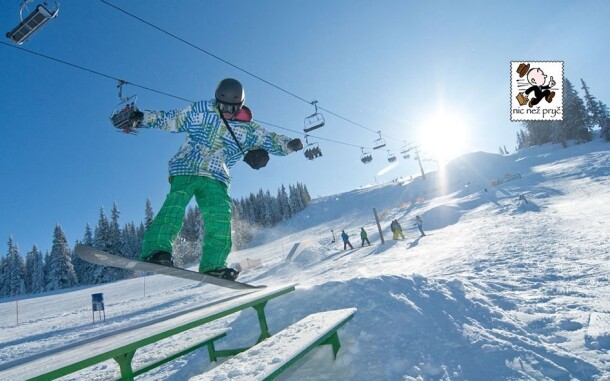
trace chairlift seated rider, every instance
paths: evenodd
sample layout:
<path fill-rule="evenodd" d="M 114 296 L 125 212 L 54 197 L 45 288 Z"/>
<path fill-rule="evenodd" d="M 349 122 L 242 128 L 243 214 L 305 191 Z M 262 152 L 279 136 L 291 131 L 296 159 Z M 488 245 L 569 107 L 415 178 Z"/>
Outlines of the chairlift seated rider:
<path fill-rule="evenodd" d="M 314 160 L 314 159 L 322 156 L 322 153 L 319 147 L 317 146 L 315 147 L 309 148 L 304 151 L 304 155 L 310 160 Z"/>

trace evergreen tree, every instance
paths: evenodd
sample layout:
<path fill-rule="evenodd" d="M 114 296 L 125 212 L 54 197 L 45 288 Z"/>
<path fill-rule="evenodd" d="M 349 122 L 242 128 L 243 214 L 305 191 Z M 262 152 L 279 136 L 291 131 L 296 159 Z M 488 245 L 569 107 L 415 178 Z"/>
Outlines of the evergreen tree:
<path fill-rule="evenodd" d="M 600 112 L 601 114 L 600 106 L 597 100 L 590 92 L 589 88 L 586 84 L 582 78 L 581 80 L 582 88 L 584 92 L 584 102 L 586 106 L 587 116 L 591 125 L 600 125 Z"/>
<path fill-rule="evenodd" d="M 123 234 L 121 230 L 119 222 L 120 212 L 116 203 L 113 203 L 113 207 L 111 211 L 110 230 L 110 249 L 109 253 L 125 257 L 125 255 L 123 252 Z M 115 273 L 115 280 L 125 279 L 132 276 L 133 272 L 129 270 L 124 269 L 112 268 Z"/>
<path fill-rule="evenodd" d="M 599 111 L 599 123 L 601 131 L 600 136 L 606 140 L 606 141 L 610 141 L 610 111 L 607 105 L 600 101 L 598 101 Z"/>
<path fill-rule="evenodd" d="M 26 292 L 31 293 L 39 293 L 45 291 L 45 284 L 44 263 L 42 254 L 35 244 L 31 250 L 26 256 L 25 268 L 26 270 Z"/>
<path fill-rule="evenodd" d="M 564 140 L 573 139 L 580 143 L 592 140 L 591 133 L 591 120 L 588 114 L 583 101 L 578 94 L 569 80 L 566 77 L 564 87 L 564 100 L 563 119 L 559 124 L 561 127 L 561 132 L 557 136 Z"/>
<path fill-rule="evenodd" d="M 48 250 L 45 252 L 44 259 L 43 263 L 44 262 L 43 266 L 45 278 L 44 280 L 45 288 L 46 289 L 49 282 L 49 276 L 51 263 L 50 254 Z"/>
<path fill-rule="evenodd" d="M 527 147 L 529 147 L 527 139 L 528 139 L 526 132 L 523 130 L 519 130 L 517 133 L 517 141 L 516 150 L 518 151 Z"/>
<path fill-rule="evenodd" d="M 200 211 L 198 207 L 189 207 L 184 219 L 182 229 L 180 233 L 181 237 L 190 242 L 195 242 L 199 240 L 203 233 L 203 227 L 202 216 Z"/>
<path fill-rule="evenodd" d="M 115 254 L 113 244 L 111 224 L 105 214 L 103 207 L 100 210 L 100 216 L 94 232 L 94 248 L 107 252 L 111 254 Z M 116 269 L 110 267 L 95 265 L 93 273 L 93 283 L 96 284 L 112 282 L 118 279 L 118 275 Z"/>
<path fill-rule="evenodd" d="M 121 243 L 122 247 L 121 251 L 124 256 L 131 259 L 138 259 L 140 255 L 141 251 L 142 242 L 139 238 L 138 230 L 133 222 L 132 222 L 125 225 L 121 232 Z"/>
<path fill-rule="evenodd" d="M 145 218 L 144 225 L 145 229 L 148 229 L 154 219 L 154 214 L 152 206 L 150 199 L 146 199 L 145 214 Z"/>
<path fill-rule="evenodd" d="M 80 284 L 93 284 L 93 277 L 94 265 L 81 259 L 77 256 L 73 255 L 72 261 L 74 268 L 76 274 Z M 85 229 L 83 239 L 80 243 L 86 246 L 94 246 L 93 236 L 93 232 L 89 224 L 87 222 Z"/>
<path fill-rule="evenodd" d="M 303 210 L 311 201 L 311 197 L 305 185 L 300 183 L 297 183 L 297 188 L 298 188 L 301 195 Z"/>
<path fill-rule="evenodd" d="M 296 186 L 289 186 L 289 195 L 291 214 L 293 215 L 304 209 L 303 201 L 301 196 L 301 192 L 299 190 Z"/>
<path fill-rule="evenodd" d="M 551 123 L 547 121 L 526 121 L 523 123 L 527 131 L 526 147 L 529 147 L 538 145 L 542 145 L 553 141 L 555 132 Z"/>
<path fill-rule="evenodd" d="M 56 225 L 54 232 L 53 246 L 49 258 L 49 268 L 47 284 L 47 289 L 49 291 L 67 288 L 71 287 L 77 284 L 77 278 L 71 260 L 72 254 L 70 250 L 64 233 L 60 225 Z"/>
<path fill-rule="evenodd" d="M 281 215 L 281 220 L 286 220 L 290 218 L 291 216 L 290 205 L 288 195 L 285 187 L 282 183 L 282 185 L 278 190 L 277 200 L 278 199 L 279 212 Z"/>
<path fill-rule="evenodd" d="M 7 256 L 0 257 L 0 297 L 6 297 L 9 293 L 9 271 L 8 260 Z"/>
<path fill-rule="evenodd" d="M 25 263 L 19 251 L 18 245 L 14 243 L 12 237 L 9 237 L 8 244 L 8 252 L 6 256 L 7 264 L 6 274 L 7 278 L 5 281 L 6 283 L 5 295 L 10 296 L 21 295 L 26 293 L 25 280 Z"/>

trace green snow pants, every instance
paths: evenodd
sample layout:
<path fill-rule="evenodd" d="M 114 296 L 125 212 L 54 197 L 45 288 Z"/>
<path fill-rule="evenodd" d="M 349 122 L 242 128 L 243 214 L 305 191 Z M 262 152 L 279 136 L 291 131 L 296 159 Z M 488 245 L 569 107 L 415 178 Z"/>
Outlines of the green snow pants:
<path fill-rule="evenodd" d="M 202 215 L 204 224 L 204 239 L 200 263 L 199 272 L 204 272 L 226 266 L 226 261 L 231 249 L 231 204 L 227 186 L 221 182 L 210 178 L 199 176 L 181 176 L 170 177 L 171 187 L 162 207 L 145 233 L 143 239 L 141 259 L 145 259 L 153 252 L 159 250 L 172 253 L 172 244 L 182 228 L 186 207 L 194 195 Z"/>

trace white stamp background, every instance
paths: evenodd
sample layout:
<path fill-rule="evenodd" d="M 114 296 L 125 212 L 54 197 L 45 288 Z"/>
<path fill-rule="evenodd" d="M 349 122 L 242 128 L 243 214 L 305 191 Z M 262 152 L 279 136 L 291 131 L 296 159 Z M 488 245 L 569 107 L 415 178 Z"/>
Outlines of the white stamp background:
<path fill-rule="evenodd" d="M 511 121 L 552 121 L 563 120 L 563 109 L 564 65 L 563 61 L 511 61 L 510 70 L 510 79 L 511 85 L 510 100 L 510 113 Z M 543 71 L 547 77 L 544 85 L 548 85 L 552 76 L 555 83 L 550 90 L 555 93 L 550 103 L 544 99 L 532 107 L 529 106 L 529 101 L 522 106 L 517 98 L 520 93 L 525 96 L 530 100 L 535 96 L 533 91 L 526 96 L 524 92 L 533 85 L 528 82 L 527 75 L 522 76 L 518 71 L 520 64 L 522 68 L 529 66 L 527 72 L 537 68 Z"/>

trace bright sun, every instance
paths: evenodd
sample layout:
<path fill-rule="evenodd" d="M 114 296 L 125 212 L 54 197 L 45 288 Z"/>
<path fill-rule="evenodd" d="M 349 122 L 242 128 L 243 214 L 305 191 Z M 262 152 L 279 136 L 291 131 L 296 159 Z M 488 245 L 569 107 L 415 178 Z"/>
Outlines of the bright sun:
<path fill-rule="evenodd" d="M 430 117 L 422 123 L 420 133 L 420 139 L 422 155 L 438 161 L 439 165 L 443 165 L 448 161 L 466 152 L 468 148 L 469 132 L 463 120 L 459 115 L 440 112 Z"/>

